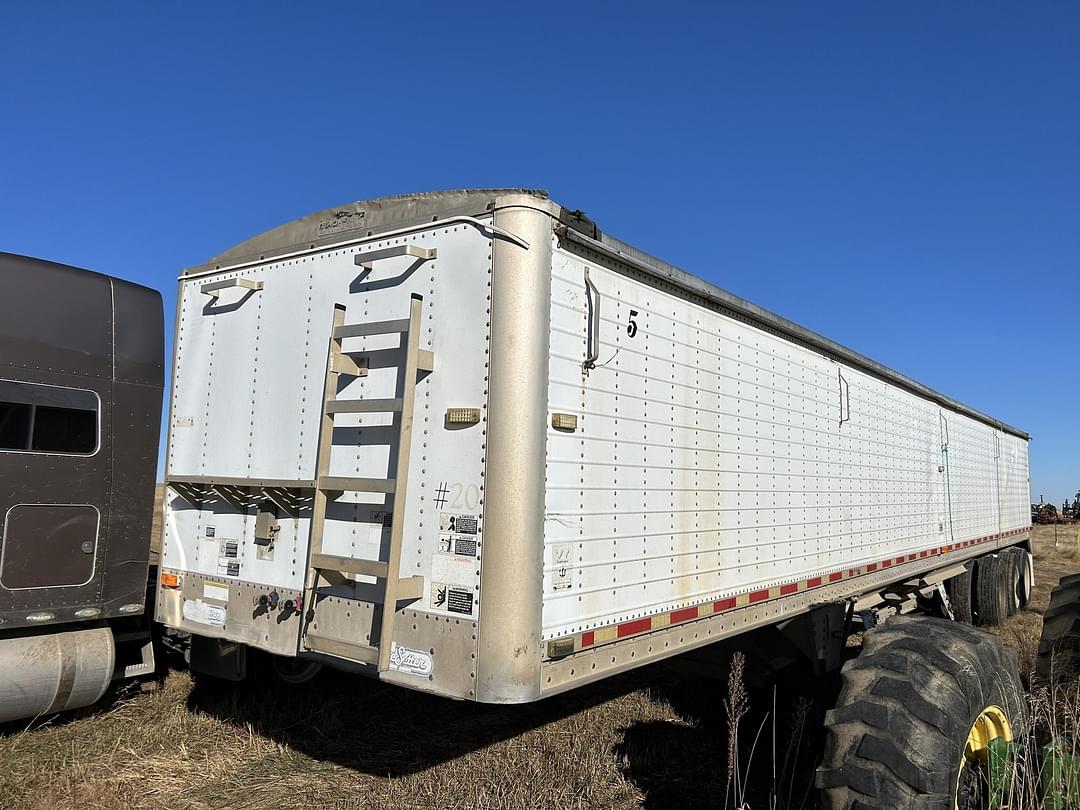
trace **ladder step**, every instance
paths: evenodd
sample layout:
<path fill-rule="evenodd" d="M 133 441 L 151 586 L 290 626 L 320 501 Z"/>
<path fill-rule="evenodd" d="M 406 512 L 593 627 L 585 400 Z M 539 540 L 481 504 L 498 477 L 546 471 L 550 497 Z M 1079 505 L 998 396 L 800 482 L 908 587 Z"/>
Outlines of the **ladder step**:
<path fill-rule="evenodd" d="M 304 637 L 304 646 L 309 650 L 349 660 L 357 661 L 368 664 L 376 664 L 378 660 L 378 648 L 366 645 L 309 634 Z"/>
<path fill-rule="evenodd" d="M 383 578 L 387 576 L 388 567 L 386 563 L 380 561 L 323 554 L 313 554 L 311 560 L 311 567 L 321 570 L 330 570 L 345 573 Z"/>
<path fill-rule="evenodd" d="M 396 488 L 396 481 L 392 479 L 361 478 L 322 476 L 318 480 L 318 489 L 329 492 L 343 492 L 347 491 L 381 493 L 393 494 Z"/>
<path fill-rule="evenodd" d="M 337 339 L 373 335 L 407 332 L 410 325 L 410 319 L 391 320 L 342 325 L 334 328 L 333 337 Z"/>
<path fill-rule="evenodd" d="M 370 399 L 356 399 L 332 400 L 326 403 L 326 414 L 348 413 L 399 412 L 402 408 L 402 398 L 372 398 Z"/>
<path fill-rule="evenodd" d="M 417 353 L 417 367 L 419 371 L 423 371 L 430 372 L 434 371 L 434 355 L 432 351 L 420 349 Z"/>
<path fill-rule="evenodd" d="M 368 358 L 354 358 L 349 355 L 340 353 L 335 353 L 331 360 L 331 372 L 336 373 L 359 377 L 368 376 L 369 364 Z"/>
<path fill-rule="evenodd" d="M 395 596 L 395 601 L 409 601 L 419 599 L 424 596 L 424 588 L 425 580 L 423 576 L 412 576 L 398 580 Z"/>

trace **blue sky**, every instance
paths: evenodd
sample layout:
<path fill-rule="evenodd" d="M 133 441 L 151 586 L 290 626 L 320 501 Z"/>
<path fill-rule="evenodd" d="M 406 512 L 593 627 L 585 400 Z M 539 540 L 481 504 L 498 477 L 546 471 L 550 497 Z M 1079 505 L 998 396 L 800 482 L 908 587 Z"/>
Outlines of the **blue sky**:
<path fill-rule="evenodd" d="M 1080 487 L 1080 364 L 1077 360 L 1080 286 L 1080 7 L 1074 4 L 940 3 L 537 4 L 29 3 L 24 0 L 0 6 L 0 248 L 89 267 L 162 289 L 171 318 L 176 273 L 268 227 L 338 203 L 390 194 L 451 187 L 516 185 L 548 188 L 559 202 L 586 210 L 603 229 L 1032 433 L 1032 495 L 1057 502 Z"/>

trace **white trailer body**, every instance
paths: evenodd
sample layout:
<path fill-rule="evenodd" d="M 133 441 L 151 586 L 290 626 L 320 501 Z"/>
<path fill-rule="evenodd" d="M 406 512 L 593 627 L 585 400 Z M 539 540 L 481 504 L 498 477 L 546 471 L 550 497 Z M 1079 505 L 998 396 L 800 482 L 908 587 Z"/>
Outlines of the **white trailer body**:
<path fill-rule="evenodd" d="M 355 668 L 405 686 L 485 702 L 522 703 L 1027 539 L 1030 530 L 1027 435 L 612 238 L 536 191 L 478 190 L 391 198 L 320 212 L 254 238 L 180 278 L 158 621 L 196 635 Z"/>

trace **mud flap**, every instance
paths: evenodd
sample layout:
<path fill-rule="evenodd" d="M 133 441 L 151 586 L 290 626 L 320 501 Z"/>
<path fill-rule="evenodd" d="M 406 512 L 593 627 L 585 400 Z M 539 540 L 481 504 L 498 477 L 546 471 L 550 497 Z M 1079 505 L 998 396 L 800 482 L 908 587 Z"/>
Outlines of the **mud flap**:
<path fill-rule="evenodd" d="M 195 672 L 230 681 L 243 681 L 246 676 L 246 645 L 215 638 L 193 635 L 191 639 L 190 656 L 190 667 Z"/>

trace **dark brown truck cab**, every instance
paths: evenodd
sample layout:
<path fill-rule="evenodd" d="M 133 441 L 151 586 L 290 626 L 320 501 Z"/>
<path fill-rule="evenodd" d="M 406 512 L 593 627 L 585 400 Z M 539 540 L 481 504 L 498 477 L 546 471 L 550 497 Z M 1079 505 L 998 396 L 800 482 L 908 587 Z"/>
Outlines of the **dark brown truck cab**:
<path fill-rule="evenodd" d="M 27 257 L 0 252 L 0 721 L 86 705 L 98 699 L 114 676 L 132 675 L 154 666 L 143 617 L 145 602 L 163 383 L 163 312 L 159 292 L 95 272 Z M 134 645 L 139 652 L 134 662 L 125 647 Z"/>

